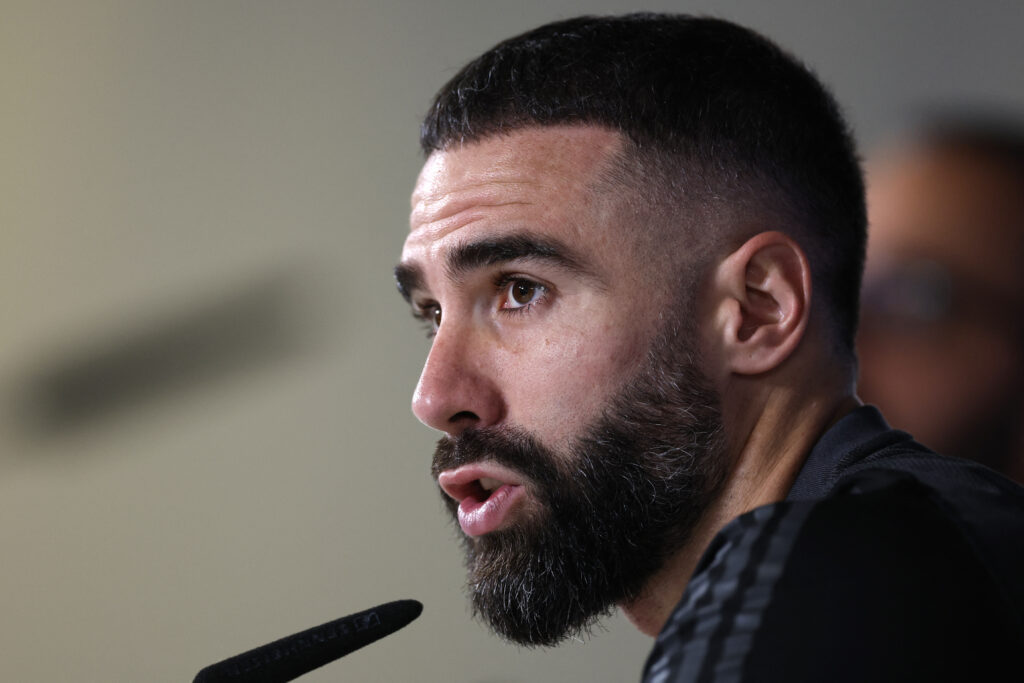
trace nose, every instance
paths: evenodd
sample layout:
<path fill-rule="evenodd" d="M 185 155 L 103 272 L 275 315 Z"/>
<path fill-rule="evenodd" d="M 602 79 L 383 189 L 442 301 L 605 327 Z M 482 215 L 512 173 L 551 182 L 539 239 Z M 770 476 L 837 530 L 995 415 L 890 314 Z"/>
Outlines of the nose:
<path fill-rule="evenodd" d="M 451 436 L 457 436 L 467 429 L 491 426 L 501 421 L 505 412 L 505 405 L 495 372 L 490 368 L 487 340 L 476 340 L 471 329 L 455 327 L 446 320 L 435 336 L 412 400 L 412 412 L 425 425 Z"/>

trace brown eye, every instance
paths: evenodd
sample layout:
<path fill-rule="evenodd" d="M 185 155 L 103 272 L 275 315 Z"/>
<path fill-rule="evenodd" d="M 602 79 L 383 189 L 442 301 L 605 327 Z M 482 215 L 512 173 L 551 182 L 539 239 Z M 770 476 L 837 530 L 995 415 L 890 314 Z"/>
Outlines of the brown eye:
<path fill-rule="evenodd" d="M 441 322 L 442 314 L 440 305 L 436 303 L 418 303 L 414 305 L 413 316 L 423 324 L 428 338 L 433 338 L 437 332 Z"/>
<path fill-rule="evenodd" d="M 506 293 L 506 299 L 502 307 L 509 309 L 520 309 L 536 302 L 543 296 L 546 291 L 544 286 L 529 280 L 521 279 L 512 280 L 507 286 Z"/>
<path fill-rule="evenodd" d="M 510 294 L 513 300 L 520 305 L 526 305 L 533 299 L 536 289 L 536 285 L 529 282 L 520 280 L 513 283 Z"/>

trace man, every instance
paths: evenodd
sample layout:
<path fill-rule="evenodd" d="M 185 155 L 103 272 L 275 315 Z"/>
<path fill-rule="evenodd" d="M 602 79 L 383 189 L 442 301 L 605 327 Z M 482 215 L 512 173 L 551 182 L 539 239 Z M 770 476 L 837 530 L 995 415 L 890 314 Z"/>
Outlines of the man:
<path fill-rule="evenodd" d="M 395 275 L 401 292 L 434 340 L 412 402 L 416 417 L 442 433 L 431 468 L 464 537 L 473 609 L 501 636 L 526 645 L 550 645 L 583 630 L 616 605 L 657 643 L 645 670 L 645 680 L 914 680 L 989 673 L 1022 643 L 1022 544 L 1006 545 L 1004 534 L 1021 534 L 1024 494 L 979 465 L 943 459 L 888 428 L 876 410 L 858 406 L 853 346 L 865 228 L 863 188 L 854 148 L 832 98 L 806 69 L 759 35 L 726 22 L 681 16 L 633 15 L 560 21 L 508 40 L 471 62 L 439 92 L 421 130 L 426 160 L 412 197 L 411 228 Z"/>
<path fill-rule="evenodd" d="M 1024 132 L 1007 123 L 975 117 L 935 120 L 912 141 L 879 157 L 869 168 L 868 201 L 871 228 L 861 330 L 857 341 L 861 363 L 861 395 L 883 408 L 889 420 L 945 454 L 975 459 L 1024 483 L 1024 272 L 1019 265 L 1024 255 Z"/>

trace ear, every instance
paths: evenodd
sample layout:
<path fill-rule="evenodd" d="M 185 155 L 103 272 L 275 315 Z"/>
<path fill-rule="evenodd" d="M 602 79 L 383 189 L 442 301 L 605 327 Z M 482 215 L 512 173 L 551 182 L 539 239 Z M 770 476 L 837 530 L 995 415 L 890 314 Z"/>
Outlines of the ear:
<path fill-rule="evenodd" d="M 748 375 L 766 372 L 778 366 L 791 355 L 801 340 L 807 328 L 811 301 L 811 274 L 807 257 L 796 242 L 780 231 L 761 232 L 750 238 L 721 262 L 715 271 L 714 283 L 715 293 L 715 331 L 726 367 L 730 372 Z"/>

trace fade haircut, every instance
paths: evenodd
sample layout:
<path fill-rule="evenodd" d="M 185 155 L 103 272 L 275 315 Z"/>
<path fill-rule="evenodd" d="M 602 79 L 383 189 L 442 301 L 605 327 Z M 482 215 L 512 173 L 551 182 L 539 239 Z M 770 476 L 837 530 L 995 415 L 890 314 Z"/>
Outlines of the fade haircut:
<path fill-rule="evenodd" d="M 781 229 L 797 240 L 809 255 L 818 308 L 831 320 L 836 340 L 852 362 L 866 233 L 863 180 L 853 141 L 833 98 L 805 66 L 757 33 L 719 19 L 644 13 L 612 17 L 586 16 L 548 24 L 502 42 L 465 66 L 439 91 L 421 127 L 420 145 L 426 154 L 535 126 L 596 125 L 620 132 L 627 144 L 614 175 L 654 205 L 657 215 L 675 214 L 674 224 L 690 221 L 689 236 L 704 250 L 724 247 L 715 240 L 746 238 L 763 229 Z M 712 222 L 723 213 L 735 224 L 764 218 L 781 223 L 727 236 Z"/>

